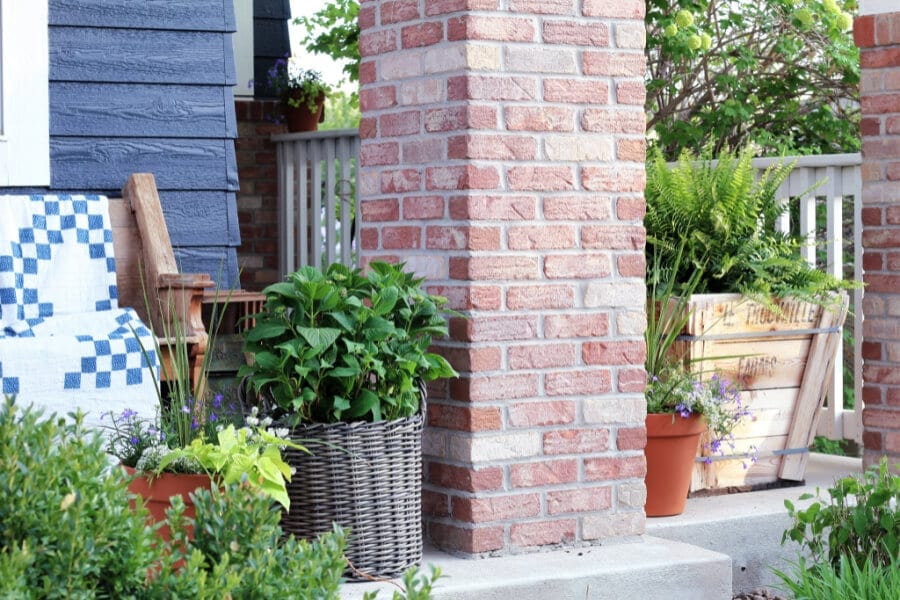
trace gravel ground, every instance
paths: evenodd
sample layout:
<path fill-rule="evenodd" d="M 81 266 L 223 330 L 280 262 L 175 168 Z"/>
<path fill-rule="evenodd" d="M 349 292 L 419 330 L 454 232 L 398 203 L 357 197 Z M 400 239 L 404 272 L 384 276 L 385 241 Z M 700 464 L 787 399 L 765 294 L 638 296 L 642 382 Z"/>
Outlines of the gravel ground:
<path fill-rule="evenodd" d="M 757 590 L 747 593 L 734 596 L 732 600 L 787 600 L 785 597 L 778 595 L 774 592 L 766 589 L 760 589 L 762 590 Z"/>

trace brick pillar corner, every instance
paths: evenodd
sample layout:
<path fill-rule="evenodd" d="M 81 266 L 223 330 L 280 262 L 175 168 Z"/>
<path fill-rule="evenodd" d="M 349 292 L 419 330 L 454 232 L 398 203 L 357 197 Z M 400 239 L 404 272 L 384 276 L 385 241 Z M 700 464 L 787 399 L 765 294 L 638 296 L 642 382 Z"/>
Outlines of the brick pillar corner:
<path fill-rule="evenodd" d="M 892 464 L 900 463 L 900 5 L 882 0 L 862 0 L 854 26 L 854 38 L 860 49 L 861 69 L 861 124 L 863 173 L 862 208 L 865 294 L 862 310 L 864 315 L 863 344 L 863 422 L 864 466 L 875 464 L 886 454 Z"/>
<path fill-rule="evenodd" d="M 507 0 L 448 0 L 419 2 L 362 0 L 360 14 L 362 141 L 359 184 L 363 260 L 402 260 L 427 279 L 430 291 L 443 295 L 468 318 L 451 320 L 451 336 L 435 345 L 461 373 L 461 378 L 433 387 L 429 393 L 424 499 L 427 535 L 441 547 L 468 554 L 505 553 L 545 546 L 589 543 L 610 537 L 638 535 L 644 531 L 644 318 L 645 286 L 643 200 L 645 145 L 644 0 Z"/>

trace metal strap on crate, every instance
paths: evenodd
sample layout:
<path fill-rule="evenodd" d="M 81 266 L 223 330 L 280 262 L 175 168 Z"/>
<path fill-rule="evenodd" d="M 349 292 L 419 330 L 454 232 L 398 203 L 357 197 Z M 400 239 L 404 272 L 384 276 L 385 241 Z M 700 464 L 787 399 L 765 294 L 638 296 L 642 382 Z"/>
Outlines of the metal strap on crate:
<path fill-rule="evenodd" d="M 838 333 L 843 330 L 838 327 L 827 327 L 825 328 L 813 328 L 790 330 L 764 331 L 762 332 L 747 332 L 728 334 L 713 334 L 693 335 L 683 334 L 678 336 L 675 340 L 689 342 L 719 340 L 746 339 L 752 339 L 770 337 L 786 337 L 821 334 L 832 333 Z"/>

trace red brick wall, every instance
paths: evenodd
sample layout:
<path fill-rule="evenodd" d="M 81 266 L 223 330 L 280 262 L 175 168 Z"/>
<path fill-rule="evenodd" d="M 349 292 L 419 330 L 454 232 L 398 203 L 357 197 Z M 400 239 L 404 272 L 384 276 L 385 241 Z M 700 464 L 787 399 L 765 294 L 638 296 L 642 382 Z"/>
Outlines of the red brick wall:
<path fill-rule="evenodd" d="M 546 545 L 579 543 L 644 531 L 644 298 L 644 56 L 644 0 L 509 0 L 361 1 L 360 18 L 362 139 L 360 187 L 363 259 L 402 260 L 429 280 L 430 289 L 445 296 L 468 317 L 451 320 L 451 337 L 437 347 L 461 372 L 461 378 L 431 388 L 425 444 L 427 481 L 424 496 L 428 535 L 441 546 L 468 553 L 503 552 Z"/>
<path fill-rule="evenodd" d="M 900 12 L 859 16 L 854 25 L 855 40 L 861 51 L 861 84 L 863 179 L 863 236 L 865 279 L 863 358 L 864 362 L 864 463 L 868 465 L 878 461 L 882 454 L 892 456 L 892 463 L 900 462 Z"/>
<path fill-rule="evenodd" d="M 235 102 L 238 127 L 238 138 L 235 142 L 239 175 L 240 189 L 237 195 L 237 204 L 241 238 L 241 245 L 238 250 L 238 259 L 242 269 L 241 282 L 243 289 L 257 291 L 279 279 L 278 269 L 277 190 L 277 169 L 275 145 L 270 138 L 274 133 L 285 133 L 285 126 L 273 124 L 272 116 L 281 113 L 278 101 L 255 100 L 249 101 L 239 100 Z"/>

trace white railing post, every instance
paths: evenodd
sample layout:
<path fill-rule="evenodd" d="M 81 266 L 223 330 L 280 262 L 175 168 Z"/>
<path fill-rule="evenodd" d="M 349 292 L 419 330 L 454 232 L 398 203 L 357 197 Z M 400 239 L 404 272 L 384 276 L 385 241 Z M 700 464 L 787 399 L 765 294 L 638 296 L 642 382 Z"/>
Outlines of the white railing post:
<path fill-rule="evenodd" d="M 322 267 L 337 260 L 352 267 L 356 259 L 353 244 L 359 237 L 360 224 L 356 214 L 355 174 L 360 144 L 356 129 L 273 135 L 277 148 L 279 192 L 279 269 L 282 276 L 304 265 Z"/>

